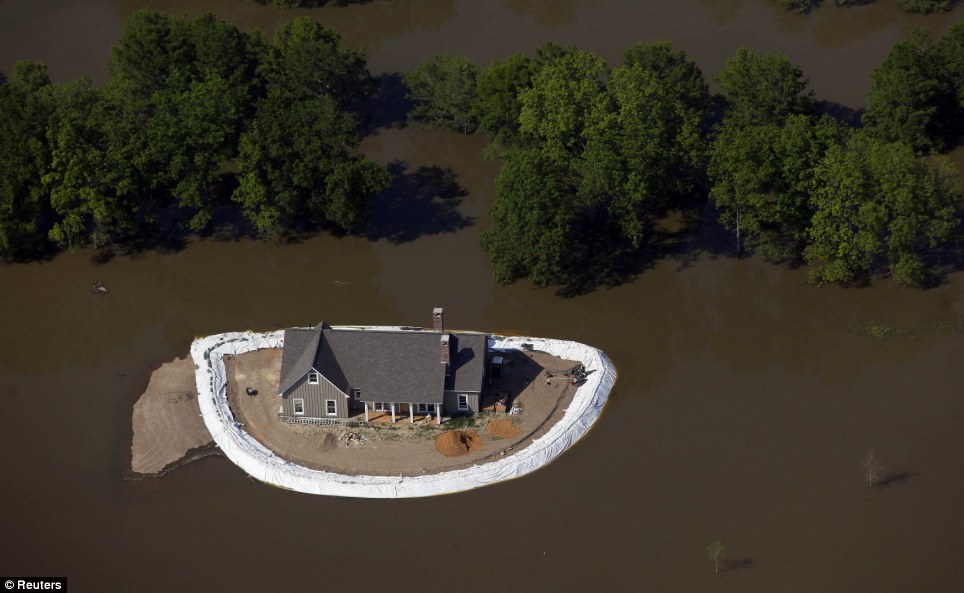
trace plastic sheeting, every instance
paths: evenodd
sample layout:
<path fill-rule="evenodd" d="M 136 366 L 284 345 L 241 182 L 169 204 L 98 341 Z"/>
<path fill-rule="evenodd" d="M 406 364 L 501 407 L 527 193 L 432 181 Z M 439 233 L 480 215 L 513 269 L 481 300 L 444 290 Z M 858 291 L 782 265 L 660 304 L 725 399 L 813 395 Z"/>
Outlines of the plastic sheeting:
<path fill-rule="evenodd" d="M 431 496 L 465 491 L 519 477 L 543 467 L 561 454 L 587 433 L 600 414 L 615 381 L 616 373 L 612 363 L 602 351 L 576 342 L 539 338 L 489 337 L 489 348 L 495 350 L 521 349 L 523 344 L 531 344 L 533 348 L 562 358 L 581 362 L 590 373 L 586 382 L 579 387 L 563 417 L 545 434 L 520 451 L 497 460 L 463 469 L 410 477 L 392 476 L 351 476 L 307 468 L 282 459 L 253 438 L 236 422 L 228 404 L 223 356 L 240 354 L 260 349 L 283 347 L 283 331 L 268 333 L 223 333 L 195 340 L 192 344 L 191 353 L 196 366 L 196 380 L 202 417 L 215 442 L 229 459 L 257 480 L 279 487 L 312 494 L 367 498 L 401 498 Z M 401 328 L 382 327 L 353 328 L 362 331 L 397 330 Z"/>

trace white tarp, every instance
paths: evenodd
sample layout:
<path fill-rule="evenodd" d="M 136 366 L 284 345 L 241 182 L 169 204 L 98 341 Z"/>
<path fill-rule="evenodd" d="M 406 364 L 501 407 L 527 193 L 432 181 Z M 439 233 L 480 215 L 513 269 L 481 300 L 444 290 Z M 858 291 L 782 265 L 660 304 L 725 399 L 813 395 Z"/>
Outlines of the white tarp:
<path fill-rule="evenodd" d="M 202 417 L 215 442 L 228 458 L 253 477 L 268 484 L 305 493 L 349 497 L 374 498 L 401 498 L 439 495 L 464 491 L 519 477 L 548 464 L 585 434 L 599 416 L 613 386 L 616 374 L 612 363 L 602 351 L 576 342 L 540 338 L 496 337 L 489 338 L 489 348 L 497 350 L 521 349 L 523 343 L 532 344 L 533 348 L 562 358 L 581 362 L 590 373 L 586 382 L 579 387 L 562 419 L 545 434 L 520 451 L 497 460 L 463 469 L 410 477 L 390 476 L 351 476 L 307 468 L 280 458 L 252 437 L 235 421 L 227 401 L 225 369 L 222 358 L 226 354 L 235 355 L 260 349 L 283 347 L 283 331 L 268 333 L 224 333 L 194 340 L 191 353 L 196 366 L 196 380 Z M 353 328 L 365 331 L 399 330 L 391 327 Z"/>

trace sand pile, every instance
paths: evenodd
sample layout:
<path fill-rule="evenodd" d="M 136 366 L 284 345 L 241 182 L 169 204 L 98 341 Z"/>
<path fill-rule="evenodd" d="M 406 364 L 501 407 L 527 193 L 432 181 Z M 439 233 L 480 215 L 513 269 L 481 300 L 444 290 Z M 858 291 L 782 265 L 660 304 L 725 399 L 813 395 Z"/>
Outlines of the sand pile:
<path fill-rule="evenodd" d="M 468 431 L 454 430 L 445 432 L 436 438 L 435 445 L 437 451 L 442 454 L 450 457 L 463 455 L 476 450 L 483 446 L 483 439 L 476 431 Z"/>
<path fill-rule="evenodd" d="M 190 450 L 204 446 L 212 442 L 212 438 L 200 417 L 200 409 L 197 402 L 193 360 L 189 357 L 177 359 L 161 366 L 153 372 L 145 392 L 134 405 L 133 414 L 132 471 L 143 474 L 156 474 L 169 465 L 182 459 Z"/>
<path fill-rule="evenodd" d="M 486 432 L 494 436 L 509 439 L 515 438 L 521 434 L 521 429 L 514 424 L 511 420 L 506 419 L 490 421 L 486 428 Z"/>

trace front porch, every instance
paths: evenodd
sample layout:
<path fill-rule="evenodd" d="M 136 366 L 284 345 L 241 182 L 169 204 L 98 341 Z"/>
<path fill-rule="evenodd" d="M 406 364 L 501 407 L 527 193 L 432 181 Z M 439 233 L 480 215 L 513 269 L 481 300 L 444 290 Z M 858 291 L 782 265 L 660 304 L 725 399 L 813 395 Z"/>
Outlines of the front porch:
<path fill-rule="evenodd" d="M 439 425 L 443 422 L 442 404 L 435 404 L 363 402 L 364 408 L 363 412 L 350 419 L 372 423 L 386 423 L 407 422 L 413 424 L 426 424 L 433 423 Z"/>

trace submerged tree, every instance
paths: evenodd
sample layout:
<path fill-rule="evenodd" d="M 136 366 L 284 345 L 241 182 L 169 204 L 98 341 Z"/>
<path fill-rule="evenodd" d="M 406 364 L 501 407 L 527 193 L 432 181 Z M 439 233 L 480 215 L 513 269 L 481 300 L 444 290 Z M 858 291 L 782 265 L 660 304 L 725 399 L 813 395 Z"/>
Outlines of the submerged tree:
<path fill-rule="evenodd" d="M 409 91 L 407 97 L 416 103 L 410 113 L 411 117 L 426 121 L 430 126 L 450 128 L 468 134 L 476 129 L 478 122 L 475 110 L 477 94 L 476 86 L 480 71 L 479 66 L 467 58 L 440 54 L 419 65 L 415 71 L 404 76 L 404 82 Z"/>
<path fill-rule="evenodd" d="M 719 538 L 711 543 L 706 549 L 707 556 L 710 558 L 714 565 L 714 571 L 718 574 L 721 562 L 725 559 L 726 554 L 726 550 L 721 538 Z"/>
<path fill-rule="evenodd" d="M 894 44 L 887 58 L 872 74 L 872 82 L 867 101 L 867 110 L 863 117 L 864 124 L 881 140 L 905 142 L 918 152 L 938 152 L 953 141 L 956 130 L 954 114 L 958 107 L 956 81 L 950 78 L 944 61 L 924 29 L 917 29 L 910 40 Z"/>
<path fill-rule="evenodd" d="M 242 205 L 244 212 L 263 236 L 275 236 L 312 225 L 329 225 L 345 231 L 356 232 L 364 229 L 368 219 L 371 199 L 389 184 L 389 175 L 384 168 L 369 160 L 352 154 L 358 143 L 354 119 L 339 108 L 333 99 L 326 96 L 292 102 L 283 96 L 271 96 L 262 102 L 251 128 L 242 136 L 239 159 L 240 183 L 232 198 Z"/>
<path fill-rule="evenodd" d="M 45 135 L 48 121 L 52 111 L 52 91 L 46 67 L 39 62 L 21 62 L 16 64 L 6 81 L 0 80 L 0 259 L 10 259 L 24 254 L 38 245 L 46 233 L 41 223 L 49 203 L 41 180 L 48 169 L 50 157 Z"/>
<path fill-rule="evenodd" d="M 875 451 L 872 447 L 868 452 L 867 455 L 862 463 L 865 479 L 867 480 L 868 486 L 873 487 L 878 483 L 881 473 L 885 468 L 881 461 L 877 456 Z"/>
<path fill-rule="evenodd" d="M 858 131 L 845 146 L 831 146 L 816 169 L 812 198 L 815 212 L 808 234 L 809 244 L 803 254 L 812 265 L 811 277 L 818 282 L 851 281 L 884 266 L 898 283 L 914 285 L 925 278 L 924 252 L 948 241 L 959 224 L 957 212 L 961 193 L 960 181 L 952 164 L 944 157 L 916 157 L 908 146 L 898 143 L 885 143 Z"/>
<path fill-rule="evenodd" d="M 733 57 L 727 60 L 725 69 L 718 75 L 717 79 L 729 106 L 725 116 L 740 125 L 778 123 L 790 115 L 809 112 L 813 109 L 812 92 L 806 90 L 809 82 L 800 69 L 795 66 L 782 54 L 766 53 L 740 48 Z"/>
<path fill-rule="evenodd" d="M 497 197 L 491 211 L 492 225 L 483 232 L 481 242 L 483 248 L 491 254 L 496 282 L 507 283 L 525 277 L 542 286 L 560 281 L 565 275 L 567 254 L 572 251 L 573 233 L 577 207 L 572 189 L 565 181 L 566 174 L 539 150 L 527 149 L 508 153 L 497 181 Z"/>
<path fill-rule="evenodd" d="M 371 96 L 375 86 L 367 69 L 365 58 L 361 51 L 342 47 L 339 34 L 307 17 L 300 17 L 287 22 L 274 36 L 273 44 L 267 49 L 259 71 L 269 89 L 276 94 L 292 100 L 312 99 L 326 96 L 332 99 L 340 109 L 348 109 Z"/>
<path fill-rule="evenodd" d="M 722 125 L 713 146 L 708 170 L 712 185 L 710 194 L 720 212 L 721 223 L 735 230 L 738 254 L 746 243 L 777 259 L 787 254 L 781 243 L 803 240 L 813 214 L 810 198 L 816 168 L 829 148 L 842 142 L 846 134 L 843 127 L 827 116 L 816 119 L 806 115 L 791 115 L 782 125 L 770 124 L 741 126 L 728 119 Z"/>
<path fill-rule="evenodd" d="M 503 61 L 497 60 L 478 74 L 476 86 L 477 97 L 472 108 L 481 130 L 487 133 L 494 141 L 504 145 L 520 145 L 519 120 L 522 107 L 520 92 L 531 87 L 533 77 L 541 67 L 540 62 L 523 54 L 515 54 Z"/>
<path fill-rule="evenodd" d="M 676 63 L 669 67 L 665 62 L 636 60 L 611 72 L 608 85 L 609 101 L 597 100 L 585 134 L 583 160 L 580 166 L 581 192 L 589 204 L 603 204 L 634 247 L 641 245 L 654 218 L 677 198 L 691 194 L 700 183 L 707 147 L 701 128 L 708 115 L 708 94 L 698 70 L 692 70 L 684 57 L 670 54 Z M 669 50 L 668 46 L 658 45 L 656 51 Z M 680 92 L 688 86 L 690 93 Z"/>

